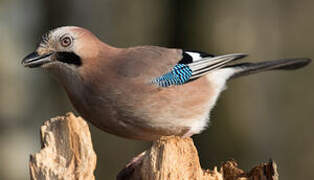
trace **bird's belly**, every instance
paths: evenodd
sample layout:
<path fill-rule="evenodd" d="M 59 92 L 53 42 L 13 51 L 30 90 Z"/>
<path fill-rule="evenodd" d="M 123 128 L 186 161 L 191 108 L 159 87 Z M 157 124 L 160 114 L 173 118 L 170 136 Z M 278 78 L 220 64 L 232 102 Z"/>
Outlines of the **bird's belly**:
<path fill-rule="evenodd" d="M 85 99 L 86 105 L 84 108 L 80 107 L 75 107 L 82 117 L 89 121 L 97 127 L 107 132 L 120 136 L 128 138 L 146 140 L 153 140 L 161 136 L 175 135 L 182 136 L 188 132 L 192 134 L 198 133 L 205 128 L 208 120 L 208 116 L 210 108 L 209 103 L 211 95 L 210 89 L 206 85 L 206 79 L 200 79 L 182 86 L 175 86 L 167 88 L 147 89 L 144 88 L 139 91 L 127 92 L 116 95 L 109 94 L 108 97 L 93 96 L 93 100 L 89 94 L 89 99 Z M 76 103 L 72 101 L 74 107 Z"/>
<path fill-rule="evenodd" d="M 167 136 L 172 135 L 183 136 L 189 132 L 193 132 L 193 134 L 200 132 L 206 125 L 208 117 L 208 110 L 205 110 L 199 114 L 193 116 L 189 114 L 186 117 L 182 116 L 168 116 L 169 109 L 165 108 L 161 108 L 159 111 L 159 115 L 155 115 L 153 111 L 142 111 L 143 115 L 135 114 L 122 115 L 118 114 L 113 111 L 108 112 L 106 111 L 102 111 L 90 112 L 94 114 L 85 116 L 82 113 L 82 116 L 88 121 L 89 121 L 97 127 L 109 133 L 124 137 L 133 139 L 146 140 L 153 140 L 158 138 L 161 136 Z M 119 109 L 119 113 L 124 114 L 123 110 Z M 147 116 L 145 114 L 151 114 Z"/>

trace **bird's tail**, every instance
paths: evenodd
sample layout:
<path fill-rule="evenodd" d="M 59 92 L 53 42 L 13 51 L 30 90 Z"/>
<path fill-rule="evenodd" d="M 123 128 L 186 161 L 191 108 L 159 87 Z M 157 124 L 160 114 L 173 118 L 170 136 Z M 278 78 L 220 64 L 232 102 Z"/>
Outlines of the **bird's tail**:
<path fill-rule="evenodd" d="M 230 79 L 239 77 L 251 74 L 253 74 L 265 71 L 274 70 L 293 70 L 301 68 L 307 65 L 311 62 L 311 59 L 307 58 L 295 58 L 293 59 L 284 59 L 269 61 L 254 63 L 243 63 L 226 66 L 223 68 L 235 68 L 237 69 L 235 73 L 230 77 Z"/>

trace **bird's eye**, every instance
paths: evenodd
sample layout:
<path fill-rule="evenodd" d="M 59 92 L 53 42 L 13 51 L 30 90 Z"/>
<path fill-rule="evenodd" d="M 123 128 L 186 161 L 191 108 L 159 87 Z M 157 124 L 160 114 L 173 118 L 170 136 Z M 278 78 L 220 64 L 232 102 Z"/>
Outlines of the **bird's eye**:
<path fill-rule="evenodd" d="M 72 41 L 72 39 L 68 36 L 64 36 L 66 37 L 62 37 L 61 40 L 61 44 L 63 47 L 67 47 L 71 45 Z"/>

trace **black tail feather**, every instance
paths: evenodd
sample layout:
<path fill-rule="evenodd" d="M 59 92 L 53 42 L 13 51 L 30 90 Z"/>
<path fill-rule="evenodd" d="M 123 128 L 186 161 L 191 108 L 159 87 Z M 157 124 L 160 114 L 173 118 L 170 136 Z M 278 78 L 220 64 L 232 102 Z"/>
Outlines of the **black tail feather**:
<path fill-rule="evenodd" d="M 293 70 L 301 68 L 307 65 L 311 62 L 311 59 L 307 58 L 296 58 L 292 59 L 283 59 L 270 61 L 254 63 L 246 63 L 236 64 L 228 66 L 223 67 L 226 68 L 234 67 L 239 69 L 239 71 L 234 74 L 231 78 L 235 78 L 251 74 L 254 74 L 260 72 L 272 70 Z"/>

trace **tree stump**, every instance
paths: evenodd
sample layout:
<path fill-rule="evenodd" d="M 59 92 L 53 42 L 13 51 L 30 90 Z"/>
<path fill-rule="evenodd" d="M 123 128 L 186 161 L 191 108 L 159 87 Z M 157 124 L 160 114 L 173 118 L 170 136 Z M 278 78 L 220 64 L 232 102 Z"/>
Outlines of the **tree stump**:
<path fill-rule="evenodd" d="M 91 180 L 95 179 L 93 173 L 96 166 L 96 155 L 93 149 L 90 132 L 87 124 L 81 117 L 76 117 L 71 113 L 69 113 L 64 116 L 53 118 L 45 122 L 41 127 L 41 150 L 40 152 L 30 156 L 30 163 L 29 161 L 31 179 L 36 180 L 53 180 L 57 179 L 68 180 Z"/>
<path fill-rule="evenodd" d="M 226 161 L 219 169 L 216 167 L 212 170 L 203 170 L 200 165 L 199 160 L 198 153 L 191 138 L 183 138 L 172 136 L 168 137 L 163 137 L 153 143 L 151 148 L 134 158 L 130 163 L 125 166 L 117 176 L 117 180 L 278 180 L 277 165 L 273 162 L 263 163 L 255 167 L 247 173 L 239 168 L 235 161 Z M 64 116 L 53 118 L 45 122 L 41 129 L 41 142 L 42 146 L 40 152 L 30 156 L 30 163 L 29 161 L 31 179 L 36 180 L 52 180 L 56 179 L 61 180 L 94 180 L 95 178 L 93 173 L 96 166 L 96 155 L 94 151 L 88 126 L 86 122 L 80 117 L 75 117 L 71 112 Z"/>
<path fill-rule="evenodd" d="M 271 161 L 268 163 L 263 163 L 255 167 L 249 172 L 247 173 L 240 169 L 235 161 L 228 161 L 223 164 L 219 171 L 218 171 L 216 166 L 213 170 L 203 170 L 200 165 L 199 160 L 198 153 L 191 138 L 183 138 L 171 136 L 169 137 L 163 137 L 153 143 L 152 147 L 135 158 L 117 175 L 117 180 L 176 180 L 180 179 L 181 180 L 278 180 L 277 165 Z"/>

